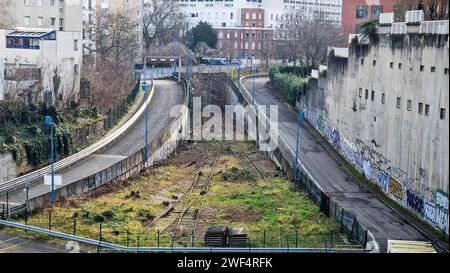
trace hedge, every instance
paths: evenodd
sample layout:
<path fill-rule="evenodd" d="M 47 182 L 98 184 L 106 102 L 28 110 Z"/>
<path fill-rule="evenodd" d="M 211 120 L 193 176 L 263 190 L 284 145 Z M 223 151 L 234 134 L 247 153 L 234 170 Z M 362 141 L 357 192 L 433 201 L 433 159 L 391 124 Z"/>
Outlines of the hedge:
<path fill-rule="evenodd" d="M 269 72 L 269 76 L 271 84 L 290 104 L 295 106 L 295 101 L 299 100 L 300 96 L 306 88 L 309 82 L 310 76 L 299 77 L 292 73 L 284 73 L 280 70 L 286 71 L 290 70 L 285 68 L 288 66 L 282 66 L 276 65 L 270 67 Z"/>

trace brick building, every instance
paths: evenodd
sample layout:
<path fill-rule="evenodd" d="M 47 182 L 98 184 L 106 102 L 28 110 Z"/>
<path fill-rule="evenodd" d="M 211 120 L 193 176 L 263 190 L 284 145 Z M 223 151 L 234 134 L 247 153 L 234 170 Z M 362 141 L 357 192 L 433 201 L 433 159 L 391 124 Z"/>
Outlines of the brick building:
<path fill-rule="evenodd" d="M 370 20 L 378 19 L 380 13 L 384 13 L 393 12 L 396 14 L 396 19 L 404 11 L 400 7 L 405 0 L 343 0 L 342 5 L 342 21 L 341 25 L 342 31 L 344 35 L 345 45 L 348 45 L 348 37 L 350 33 L 358 33 L 360 26 L 364 23 Z"/>

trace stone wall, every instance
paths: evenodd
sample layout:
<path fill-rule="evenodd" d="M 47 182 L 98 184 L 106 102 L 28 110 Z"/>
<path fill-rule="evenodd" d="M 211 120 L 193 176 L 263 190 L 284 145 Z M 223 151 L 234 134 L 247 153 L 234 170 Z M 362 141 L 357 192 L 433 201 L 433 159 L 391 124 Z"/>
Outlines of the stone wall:
<path fill-rule="evenodd" d="M 408 34 L 406 35 L 381 35 L 378 43 L 370 46 L 359 46 L 350 49 L 350 58 L 329 57 L 327 76 L 312 84 L 305 99 L 300 105 L 306 112 L 307 119 L 353 166 L 381 188 L 387 195 L 437 228 L 448 233 L 449 151 L 449 50 L 448 35 L 430 35 Z"/>
<path fill-rule="evenodd" d="M 11 153 L 7 152 L 8 153 L 0 154 L 0 182 L 7 181 L 16 177 L 16 163 Z"/>

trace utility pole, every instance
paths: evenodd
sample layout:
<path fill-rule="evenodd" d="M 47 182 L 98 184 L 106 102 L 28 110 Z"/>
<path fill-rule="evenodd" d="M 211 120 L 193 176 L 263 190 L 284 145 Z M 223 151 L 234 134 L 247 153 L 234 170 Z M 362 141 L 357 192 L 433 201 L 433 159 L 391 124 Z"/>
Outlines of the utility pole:
<path fill-rule="evenodd" d="M 53 209 L 54 203 L 54 150 L 53 131 L 53 124 L 54 126 L 53 120 L 51 116 L 45 116 L 45 121 L 44 119 L 45 124 L 50 126 L 50 130 L 51 146 L 51 151 L 50 155 L 51 161 L 51 201 L 52 207 Z"/>
<path fill-rule="evenodd" d="M 300 123 L 303 118 L 304 118 L 304 114 L 303 112 L 299 112 L 298 117 L 297 129 L 296 138 L 296 154 L 294 168 L 294 181 L 296 181 L 298 177 L 298 159 L 299 149 Z"/>

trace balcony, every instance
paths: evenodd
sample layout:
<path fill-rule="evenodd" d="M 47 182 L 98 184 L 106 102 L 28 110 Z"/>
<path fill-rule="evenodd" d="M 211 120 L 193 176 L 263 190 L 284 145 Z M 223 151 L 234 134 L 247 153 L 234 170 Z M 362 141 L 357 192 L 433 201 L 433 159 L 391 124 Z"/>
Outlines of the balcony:
<path fill-rule="evenodd" d="M 419 32 L 419 33 L 428 34 L 440 34 L 442 35 L 449 34 L 449 21 L 447 20 L 441 20 L 439 21 L 422 21 L 420 25 Z"/>

